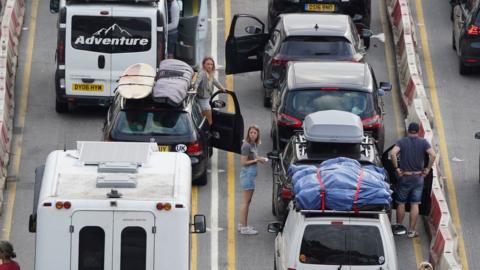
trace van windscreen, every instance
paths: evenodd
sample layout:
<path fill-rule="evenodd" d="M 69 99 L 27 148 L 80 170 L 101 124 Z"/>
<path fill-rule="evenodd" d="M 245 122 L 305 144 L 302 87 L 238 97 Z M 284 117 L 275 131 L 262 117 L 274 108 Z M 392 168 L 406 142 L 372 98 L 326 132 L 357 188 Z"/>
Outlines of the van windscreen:
<path fill-rule="evenodd" d="M 108 53 L 129 53 L 146 51 L 150 51 L 152 40 L 151 35 L 152 31 L 150 18 L 132 17 L 111 17 L 89 16 L 76 15 L 72 17 L 71 42 L 71 46 L 75 49 L 95 52 Z"/>
<path fill-rule="evenodd" d="M 307 264 L 330 265 L 381 265 L 385 263 L 385 258 L 382 241 L 379 229 L 374 226 L 346 225 L 308 225 L 305 229 L 302 241 L 299 259 L 301 263 Z"/>

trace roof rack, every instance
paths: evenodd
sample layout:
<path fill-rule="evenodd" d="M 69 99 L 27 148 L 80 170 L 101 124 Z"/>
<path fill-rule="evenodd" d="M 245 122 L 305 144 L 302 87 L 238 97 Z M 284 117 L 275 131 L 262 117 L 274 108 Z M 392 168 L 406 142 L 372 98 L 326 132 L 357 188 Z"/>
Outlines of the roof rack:
<path fill-rule="evenodd" d="M 109 3 L 122 4 L 126 3 L 128 4 L 135 3 L 133 4 L 148 3 L 157 3 L 161 0 L 67 0 L 65 1 L 69 4 L 74 3 L 89 3 L 94 4 L 103 3 L 101 4 Z"/>

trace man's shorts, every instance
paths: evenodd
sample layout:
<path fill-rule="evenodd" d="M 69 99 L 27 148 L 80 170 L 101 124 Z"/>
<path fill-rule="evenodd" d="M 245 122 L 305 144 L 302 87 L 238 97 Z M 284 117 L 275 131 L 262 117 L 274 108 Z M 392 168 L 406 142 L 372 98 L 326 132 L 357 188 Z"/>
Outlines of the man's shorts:
<path fill-rule="evenodd" d="M 424 183 L 423 177 L 419 176 L 404 176 L 399 179 L 397 184 L 396 191 L 396 201 L 399 203 L 416 203 L 420 204 L 421 202 Z"/>

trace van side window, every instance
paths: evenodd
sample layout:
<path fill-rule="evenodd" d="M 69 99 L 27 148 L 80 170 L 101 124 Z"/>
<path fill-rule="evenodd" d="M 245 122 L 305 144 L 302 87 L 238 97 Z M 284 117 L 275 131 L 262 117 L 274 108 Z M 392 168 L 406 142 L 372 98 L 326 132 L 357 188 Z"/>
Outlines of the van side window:
<path fill-rule="evenodd" d="M 141 227 L 127 227 L 122 230 L 121 237 L 121 265 L 120 270 L 139 270 L 146 269 L 146 253 L 147 235 L 145 230 Z"/>
<path fill-rule="evenodd" d="M 100 227 L 96 226 L 86 226 L 81 229 L 79 233 L 79 253 L 78 260 L 79 264 L 78 269 L 81 270 L 104 270 L 105 239 L 105 234 L 104 230 Z"/>

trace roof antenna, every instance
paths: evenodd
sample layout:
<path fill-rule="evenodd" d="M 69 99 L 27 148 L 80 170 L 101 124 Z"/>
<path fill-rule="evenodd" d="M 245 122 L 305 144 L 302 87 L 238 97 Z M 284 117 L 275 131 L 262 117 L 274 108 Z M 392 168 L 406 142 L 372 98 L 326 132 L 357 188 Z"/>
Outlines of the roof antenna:
<path fill-rule="evenodd" d="M 316 23 L 314 27 L 314 28 L 316 32 L 319 28 L 318 23 L 317 25 Z"/>

